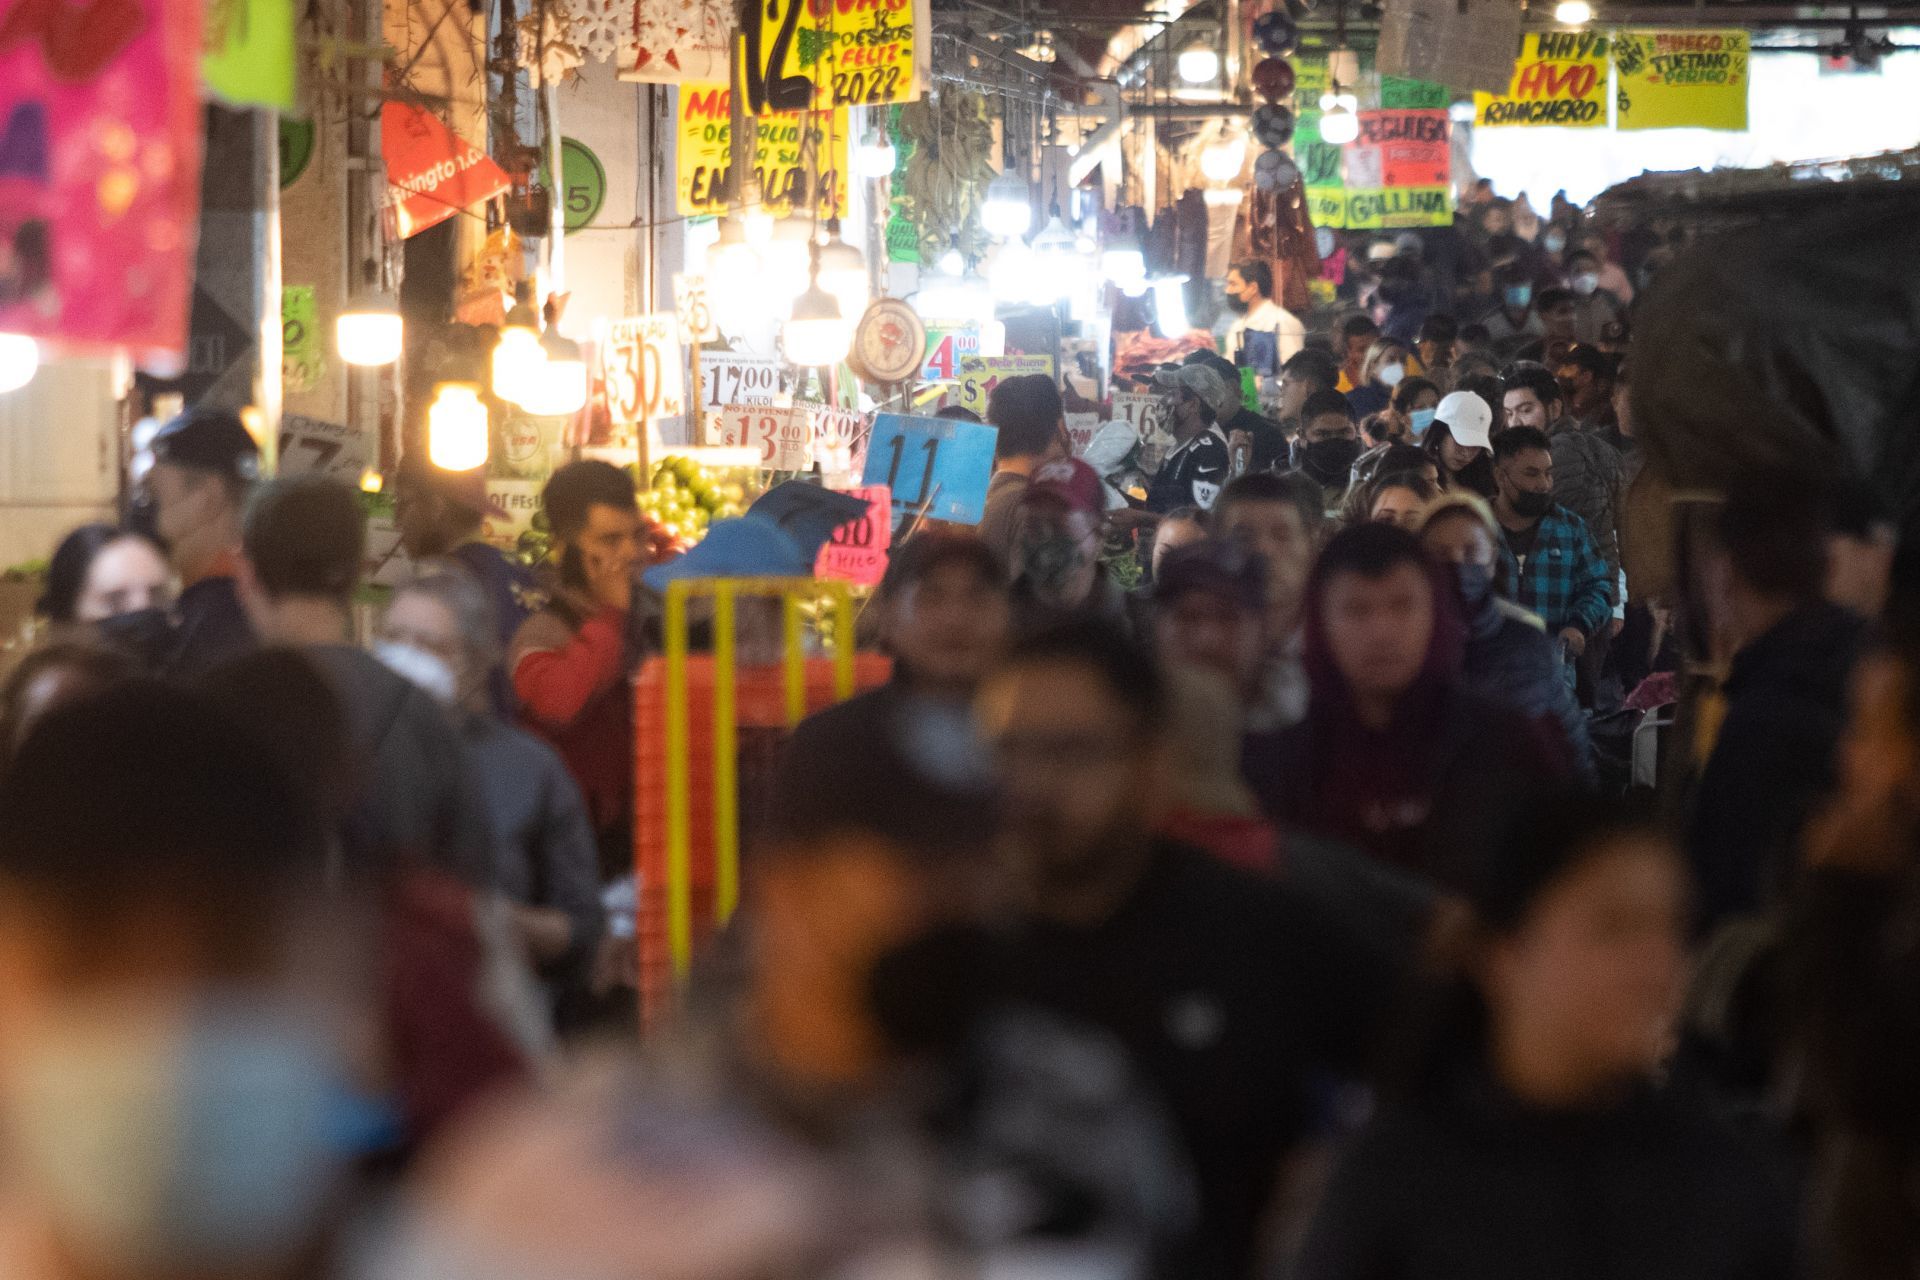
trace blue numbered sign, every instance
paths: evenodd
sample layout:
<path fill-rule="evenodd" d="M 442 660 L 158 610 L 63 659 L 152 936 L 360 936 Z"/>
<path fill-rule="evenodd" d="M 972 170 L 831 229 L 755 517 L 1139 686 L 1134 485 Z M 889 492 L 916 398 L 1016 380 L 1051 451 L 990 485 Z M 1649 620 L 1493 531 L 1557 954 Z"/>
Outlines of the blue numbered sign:
<path fill-rule="evenodd" d="M 862 484 L 888 486 L 895 514 L 917 513 L 924 505 L 928 518 L 963 524 L 976 524 L 982 519 L 998 431 L 990 426 L 955 420 L 880 413 L 873 423 Z"/>

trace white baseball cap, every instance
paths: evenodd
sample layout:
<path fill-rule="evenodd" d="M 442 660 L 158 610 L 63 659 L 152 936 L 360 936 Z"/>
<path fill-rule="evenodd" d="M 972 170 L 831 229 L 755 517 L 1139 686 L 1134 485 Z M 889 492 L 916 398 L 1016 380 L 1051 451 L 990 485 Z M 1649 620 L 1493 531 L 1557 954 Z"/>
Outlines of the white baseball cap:
<path fill-rule="evenodd" d="M 1491 448 L 1490 430 L 1492 422 L 1492 410 L 1480 396 L 1470 391 L 1454 391 L 1445 396 L 1436 408 L 1434 421 L 1447 427 L 1454 442 L 1463 447 Z"/>

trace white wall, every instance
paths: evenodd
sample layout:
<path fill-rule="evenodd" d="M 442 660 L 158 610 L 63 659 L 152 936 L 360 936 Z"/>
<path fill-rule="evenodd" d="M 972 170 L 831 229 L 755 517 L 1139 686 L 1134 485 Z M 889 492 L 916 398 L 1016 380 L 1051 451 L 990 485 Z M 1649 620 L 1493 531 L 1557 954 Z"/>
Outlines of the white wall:
<path fill-rule="evenodd" d="M 1472 143 L 1472 167 L 1506 197 L 1527 193 L 1533 208 L 1545 212 L 1555 192 L 1564 188 L 1574 203 L 1585 204 L 1610 186 L 1648 171 L 1761 166 L 1777 162 L 1850 157 L 1920 146 L 1920 51 L 1889 55 L 1877 73 L 1821 74 L 1822 58 L 1811 52 L 1756 52 L 1753 56 L 1747 133 L 1684 129 L 1618 132 L 1608 129 L 1526 128 L 1474 129 Z M 1920 44 L 1920 31 L 1892 32 L 1895 43 Z"/>
<path fill-rule="evenodd" d="M 48 556 L 59 539 L 78 523 L 111 517 L 117 497 L 119 407 L 106 361 L 70 359 L 44 363 L 28 386 L 0 396 L 0 568 Z"/>

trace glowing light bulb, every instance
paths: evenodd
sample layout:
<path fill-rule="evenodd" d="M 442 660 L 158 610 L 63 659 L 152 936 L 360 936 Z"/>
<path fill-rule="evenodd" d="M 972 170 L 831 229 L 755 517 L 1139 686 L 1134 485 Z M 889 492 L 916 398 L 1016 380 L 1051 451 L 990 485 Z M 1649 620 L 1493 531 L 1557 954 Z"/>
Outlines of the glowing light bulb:
<path fill-rule="evenodd" d="M 844 317 L 837 301 L 830 293 L 815 284 L 802 293 L 794 303 L 792 315 L 782 328 L 782 341 L 787 361 L 804 368 L 835 366 L 847 357 L 851 344 L 853 323 Z"/>
<path fill-rule="evenodd" d="M 989 234 L 1001 239 L 1008 239 L 1024 235 L 1032 222 L 1032 207 L 1028 185 L 1018 174 L 1008 171 L 1000 174 L 989 184 L 981 210 L 981 224 Z"/>
<path fill-rule="evenodd" d="M 892 175 L 897 163 L 897 151 L 887 135 L 874 125 L 868 132 L 857 148 L 855 162 L 857 170 L 862 177 L 870 179 L 886 178 Z"/>
<path fill-rule="evenodd" d="M 1589 23 L 1593 16 L 1593 10 L 1588 0 L 1560 0 L 1554 11 L 1555 21 L 1563 25 L 1580 26 Z"/>
<path fill-rule="evenodd" d="M 1161 277 L 1152 283 L 1157 326 L 1162 337 L 1170 339 L 1184 337 L 1190 329 L 1184 291 L 1188 277 L 1184 275 Z"/>
<path fill-rule="evenodd" d="M 440 384 L 428 412 L 428 457 L 435 466 L 448 471 L 469 471 L 484 464 L 489 454 L 488 410 L 479 397 L 479 388 L 473 383 L 448 382 Z"/>
<path fill-rule="evenodd" d="M 0 332 L 0 394 L 20 389 L 32 380 L 39 366 L 40 356 L 37 342 L 29 336 Z"/>
<path fill-rule="evenodd" d="M 1328 110 L 1320 117 L 1319 128 L 1322 140 L 1329 144 L 1342 145 L 1355 141 L 1359 135 L 1358 119 L 1353 108 L 1341 103 Z"/>
<path fill-rule="evenodd" d="M 1181 52 L 1176 61 L 1176 68 L 1181 79 L 1190 84 L 1208 84 L 1216 80 L 1220 72 L 1220 57 L 1216 50 L 1207 46 L 1194 46 Z"/>
<path fill-rule="evenodd" d="M 1205 178 L 1217 183 L 1228 183 L 1238 178 L 1244 167 L 1247 145 L 1246 136 L 1242 134 L 1229 139 L 1217 141 L 1202 150 L 1200 158 L 1200 168 Z"/>
<path fill-rule="evenodd" d="M 336 323 L 336 348 L 343 362 L 351 365 L 371 367 L 394 363 L 402 353 L 404 330 L 402 317 L 389 300 L 369 299 L 338 316 Z"/>
<path fill-rule="evenodd" d="M 516 403 L 537 395 L 539 379 L 547 362 L 547 355 L 535 330 L 519 325 L 510 325 L 502 329 L 490 361 L 491 389 L 496 398 Z"/>

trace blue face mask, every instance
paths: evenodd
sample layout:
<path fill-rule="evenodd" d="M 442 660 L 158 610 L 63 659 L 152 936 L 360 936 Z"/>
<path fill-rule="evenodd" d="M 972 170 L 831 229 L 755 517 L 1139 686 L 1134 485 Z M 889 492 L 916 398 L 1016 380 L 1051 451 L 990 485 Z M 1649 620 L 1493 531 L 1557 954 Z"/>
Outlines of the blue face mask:
<path fill-rule="evenodd" d="M 1411 412 L 1409 432 L 1412 439 L 1417 441 L 1423 439 L 1434 419 L 1436 409 L 1416 409 Z"/>
<path fill-rule="evenodd" d="M 19 1067 L 0 1093 L 0 1107 L 12 1144 L 11 1170 L 49 1207 L 62 1239 L 114 1274 L 217 1270 L 288 1256 L 308 1243 L 349 1152 L 342 1147 L 339 1111 L 344 1075 L 305 1011 L 270 997 L 237 991 L 202 1000 L 182 1015 L 104 1006 L 76 1010 L 16 1047 Z"/>
<path fill-rule="evenodd" d="M 1504 298 L 1508 307 L 1516 309 L 1524 308 L 1530 305 L 1532 294 L 1532 285 L 1522 284 L 1509 286 L 1504 290 Z"/>

